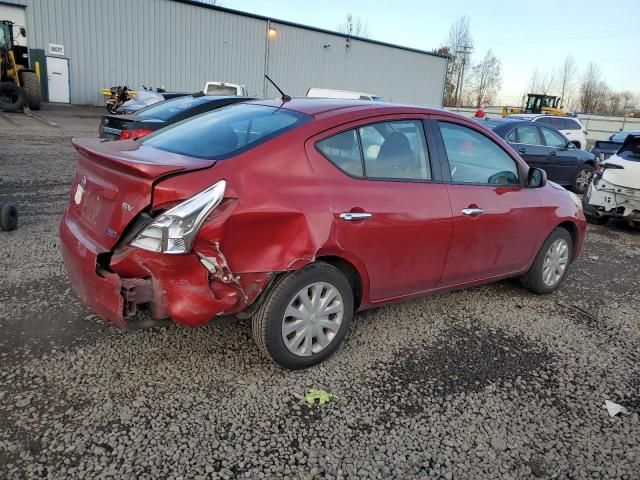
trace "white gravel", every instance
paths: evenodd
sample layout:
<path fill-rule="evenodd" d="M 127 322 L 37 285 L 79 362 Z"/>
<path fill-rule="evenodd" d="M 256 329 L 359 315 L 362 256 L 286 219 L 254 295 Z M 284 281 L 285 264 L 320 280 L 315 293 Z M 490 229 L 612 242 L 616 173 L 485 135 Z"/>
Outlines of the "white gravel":
<path fill-rule="evenodd" d="M 325 364 L 299 373 L 282 370 L 259 355 L 251 339 L 249 322 L 222 318 L 201 329 L 170 327 L 126 333 L 108 328 L 77 301 L 66 283 L 58 250 L 57 225 L 67 197 L 74 156 L 69 140 L 72 134 L 96 135 L 96 109 L 50 108 L 42 113 L 62 125 L 58 130 L 16 115 L 20 129 L 0 121 L 0 201 L 11 199 L 18 203 L 21 224 L 18 231 L 0 236 L 0 478 L 156 479 L 161 478 L 400 478 L 607 478 L 640 479 L 640 299 L 640 234 L 620 224 L 590 228 L 585 253 L 572 269 L 565 287 L 553 296 L 537 297 L 510 281 L 382 308 L 360 315 L 344 347 Z M 309 406 L 300 398 L 308 388 L 323 388 L 339 398 L 324 405 Z M 630 413 L 610 418 L 603 406 L 607 398 L 626 407 Z"/>

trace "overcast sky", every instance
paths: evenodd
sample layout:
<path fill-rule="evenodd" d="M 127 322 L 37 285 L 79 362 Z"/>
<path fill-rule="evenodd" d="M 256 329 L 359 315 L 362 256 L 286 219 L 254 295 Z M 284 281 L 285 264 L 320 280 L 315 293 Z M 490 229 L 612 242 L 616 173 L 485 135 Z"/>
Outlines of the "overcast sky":
<path fill-rule="evenodd" d="M 336 29 L 348 12 L 367 20 L 371 38 L 430 51 L 445 42 L 450 25 L 461 15 L 468 15 L 475 45 L 472 60 L 476 61 L 491 48 L 503 64 L 503 85 L 497 103 L 517 103 L 526 87 L 532 71 L 536 66 L 542 71 L 553 70 L 562 63 L 567 54 L 573 55 L 579 68 L 579 75 L 590 60 L 600 65 L 605 80 L 613 90 L 630 90 L 640 95 L 640 0 L 620 0 L 616 1 L 576 0 L 455 0 L 441 1 L 399 0 L 374 2 L 363 0 L 325 0 L 321 2 L 303 2 L 299 0 L 223 0 L 218 3 L 226 7 L 332 30 Z"/>

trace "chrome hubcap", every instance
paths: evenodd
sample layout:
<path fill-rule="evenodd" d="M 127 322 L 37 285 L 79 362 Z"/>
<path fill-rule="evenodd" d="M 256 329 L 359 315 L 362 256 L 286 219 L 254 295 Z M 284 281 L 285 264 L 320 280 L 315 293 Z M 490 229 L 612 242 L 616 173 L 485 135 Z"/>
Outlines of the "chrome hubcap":
<path fill-rule="evenodd" d="M 328 283 L 319 282 L 307 286 L 299 291 L 286 308 L 282 323 L 282 337 L 285 345 L 290 352 L 299 356 L 309 356 L 323 350 L 332 342 L 339 330 L 343 319 L 344 311 L 343 300 L 337 288 Z"/>
<path fill-rule="evenodd" d="M 578 187 L 582 189 L 586 189 L 590 183 L 593 175 L 590 171 L 586 170 L 581 170 L 578 174 L 576 181 Z"/>
<path fill-rule="evenodd" d="M 568 265 L 568 258 L 569 248 L 567 242 L 563 239 L 558 239 L 549 248 L 544 259 L 543 266 L 543 282 L 549 287 L 555 286 L 561 279 Z"/>

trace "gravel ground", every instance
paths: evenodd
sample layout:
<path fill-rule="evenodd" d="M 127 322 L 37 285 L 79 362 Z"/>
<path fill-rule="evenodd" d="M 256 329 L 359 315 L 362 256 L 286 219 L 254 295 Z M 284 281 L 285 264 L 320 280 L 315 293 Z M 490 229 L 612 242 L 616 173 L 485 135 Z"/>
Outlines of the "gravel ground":
<path fill-rule="evenodd" d="M 0 201 L 13 200 L 19 205 L 20 228 L 0 238 L 0 478 L 150 478 L 504 478 L 640 478 L 640 298 L 637 293 L 640 268 L 640 233 L 615 222 L 606 227 L 590 227 L 586 248 L 559 293 L 543 297 L 532 295 L 510 281 L 381 308 L 360 315 L 344 347 L 323 365 L 299 373 L 282 370 L 259 355 L 251 339 L 249 322 L 223 318 L 197 330 L 173 326 L 124 332 L 111 329 L 78 302 L 67 284 L 58 247 L 57 227 L 67 196 L 75 156 L 69 140 L 72 135 L 95 136 L 100 109 L 46 106 L 40 114 L 60 124 L 54 128 L 19 115 L 0 116 Z M 302 398 L 307 388 L 323 388 L 339 398 L 323 405 L 308 406 Z M 610 418 L 602 405 L 606 399 L 625 405 L 629 413 Z"/>

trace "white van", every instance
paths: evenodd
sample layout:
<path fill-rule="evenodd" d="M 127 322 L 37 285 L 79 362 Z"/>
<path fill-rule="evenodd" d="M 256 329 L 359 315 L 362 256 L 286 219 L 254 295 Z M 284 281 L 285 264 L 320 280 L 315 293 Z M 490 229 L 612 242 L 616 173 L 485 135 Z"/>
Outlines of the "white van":
<path fill-rule="evenodd" d="M 313 87 L 309 89 L 306 95 L 308 97 L 312 97 L 346 99 L 377 101 L 385 101 L 382 97 L 366 93 L 332 89 L 318 88 Z"/>
<path fill-rule="evenodd" d="M 203 91 L 205 95 L 220 96 L 249 96 L 246 87 L 242 85 L 235 84 L 223 82 L 206 82 L 205 86 Z"/>

